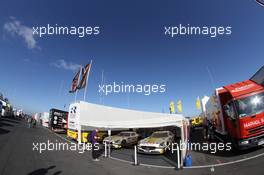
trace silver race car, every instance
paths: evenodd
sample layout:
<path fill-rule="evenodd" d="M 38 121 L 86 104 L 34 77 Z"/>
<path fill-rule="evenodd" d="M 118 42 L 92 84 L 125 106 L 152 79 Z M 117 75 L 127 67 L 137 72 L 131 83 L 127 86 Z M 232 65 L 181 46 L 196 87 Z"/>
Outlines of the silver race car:
<path fill-rule="evenodd" d="M 174 135 L 169 131 L 157 131 L 153 133 L 152 134 L 151 136 L 139 141 L 138 146 L 138 151 L 139 153 L 156 154 L 163 154 L 166 150 L 167 146 L 168 146 L 172 143 L 174 139 Z"/>
<path fill-rule="evenodd" d="M 107 137 L 103 140 L 103 143 L 111 144 L 113 146 L 111 147 L 118 148 L 125 147 L 130 145 L 137 144 L 139 137 L 139 136 L 136 132 L 124 131 L 125 132 L 120 132 L 119 134 Z"/>

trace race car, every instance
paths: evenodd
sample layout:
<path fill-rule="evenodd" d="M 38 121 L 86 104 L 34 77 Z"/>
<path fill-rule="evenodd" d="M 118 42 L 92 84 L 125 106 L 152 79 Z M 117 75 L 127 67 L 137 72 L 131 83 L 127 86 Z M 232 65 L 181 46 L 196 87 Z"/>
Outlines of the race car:
<path fill-rule="evenodd" d="M 152 134 L 151 136 L 139 141 L 137 150 L 139 153 L 154 154 L 161 154 L 165 153 L 167 147 L 173 142 L 174 138 L 174 133 L 173 135 L 171 131 L 157 131 L 153 133 Z"/>
<path fill-rule="evenodd" d="M 119 134 L 107 137 L 103 140 L 104 145 L 105 143 L 110 144 L 113 146 L 111 147 L 118 148 L 125 147 L 130 145 L 137 144 L 139 137 L 139 136 L 136 132 L 128 131 L 122 131 L 124 132 L 120 132 Z"/>
<path fill-rule="evenodd" d="M 191 119 L 191 126 L 192 128 L 201 127 L 203 124 L 203 118 L 199 116 L 197 117 L 195 117 Z"/>

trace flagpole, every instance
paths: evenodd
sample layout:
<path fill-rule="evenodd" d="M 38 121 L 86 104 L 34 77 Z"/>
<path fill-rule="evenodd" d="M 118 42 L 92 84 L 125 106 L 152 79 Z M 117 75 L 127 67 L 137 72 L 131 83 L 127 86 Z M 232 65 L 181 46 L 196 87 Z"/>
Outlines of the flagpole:
<path fill-rule="evenodd" d="M 87 86 L 89 78 L 90 71 L 92 66 L 92 59 L 90 62 L 90 66 L 88 74 L 86 78 L 87 78 L 86 81 L 85 89 L 84 94 L 84 102 L 86 98 L 87 89 Z"/>
<path fill-rule="evenodd" d="M 76 103 L 78 91 L 78 86 L 80 79 L 81 72 L 82 70 L 82 66 L 80 66 L 79 76 L 78 79 L 77 86 L 75 94 L 75 100 L 74 100 Z"/>
<path fill-rule="evenodd" d="M 103 85 L 104 81 L 103 83 L 104 79 L 103 81 L 104 77 L 104 70 L 102 70 L 102 75 L 101 79 L 102 77 L 101 82 L 101 86 L 103 86 Z M 102 95 L 103 95 L 100 91 L 100 104 L 102 104 L 102 97 L 103 99 Z"/>

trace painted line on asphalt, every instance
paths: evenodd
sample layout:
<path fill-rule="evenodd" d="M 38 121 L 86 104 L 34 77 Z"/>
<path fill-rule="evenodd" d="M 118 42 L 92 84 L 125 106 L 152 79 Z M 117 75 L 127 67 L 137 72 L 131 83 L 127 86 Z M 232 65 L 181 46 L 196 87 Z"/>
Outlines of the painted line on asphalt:
<path fill-rule="evenodd" d="M 175 167 L 171 166 L 162 166 L 147 164 L 138 164 L 141 166 L 151 167 L 158 168 L 171 169 L 175 169 Z M 134 162 L 121 159 L 114 157 L 110 157 L 110 159 L 116 160 L 121 162 L 128 163 L 134 165 Z"/>
<path fill-rule="evenodd" d="M 185 169 L 192 169 L 207 168 L 223 166 L 233 164 L 242 162 L 253 159 L 263 156 L 264 156 L 264 153 L 263 153 L 250 157 L 234 161 L 232 161 L 224 163 L 213 164 L 209 165 L 196 166 L 186 167 L 182 167 Z M 157 168 L 170 169 L 175 169 L 175 167 L 173 166 L 162 166 L 147 164 L 138 164 L 141 166 L 153 167 Z M 132 164 L 134 164 L 134 162 L 129 161 L 113 157 L 110 157 L 111 159 L 127 163 Z"/>
<path fill-rule="evenodd" d="M 113 157 L 108 157 L 111 159 L 115 160 L 126 163 L 133 164 L 135 163 L 130 161 L 129 161 L 117 158 Z"/>
<path fill-rule="evenodd" d="M 263 153 L 250 157 L 246 158 L 237 160 L 224 163 L 215 164 L 209 165 L 198 166 L 184 167 L 186 169 L 190 169 L 194 168 L 192 169 L 199 168 L 204 168 L 217 167 L 227 165 L 238 163 L 253 159 L 263 156 L 264 156 L 264 153 Z"/>
<path fill-rule="evenodd" d="M 149 167 L 159 168 L 168 169 L 174 169 L 177 167 L 171 166 L 162 166 L 154 165 L 144 164 L 140 164 L 138 165 Z"/>

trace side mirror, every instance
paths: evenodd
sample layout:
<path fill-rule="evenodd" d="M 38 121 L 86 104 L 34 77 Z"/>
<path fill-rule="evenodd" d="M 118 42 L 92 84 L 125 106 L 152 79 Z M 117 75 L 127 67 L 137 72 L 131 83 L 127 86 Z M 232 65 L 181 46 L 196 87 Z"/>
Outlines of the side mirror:
<path fill-rule="evenodd" d="M 226 114 L 231 120 L 235 120 L 235 118 L 231 113 L 230 106 L 229 105 L 225 105 L 224 108 L 224 110 Z"/>
<path fill-rule="evenodd" d="M 230 109 L 229 105 L 224 105 L 223 109 L 224 107 L 224 110 L 225 114 L 226 112 L 226 115 L 230 117 Z"/>

